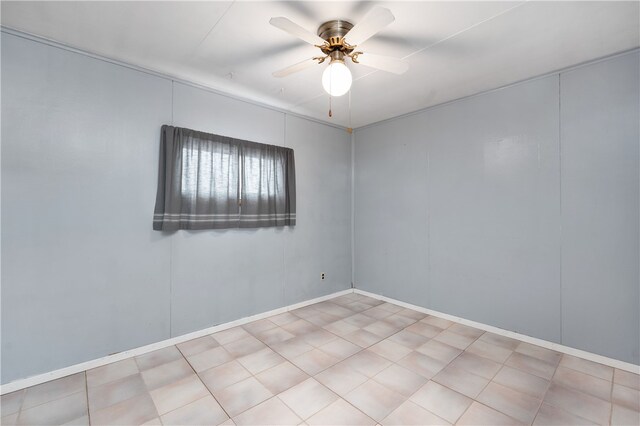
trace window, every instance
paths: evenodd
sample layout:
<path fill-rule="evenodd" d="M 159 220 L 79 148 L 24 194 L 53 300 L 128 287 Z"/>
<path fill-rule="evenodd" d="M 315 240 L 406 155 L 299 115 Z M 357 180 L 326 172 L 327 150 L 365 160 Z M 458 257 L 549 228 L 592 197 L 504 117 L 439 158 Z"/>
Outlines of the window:
<path fill-rule="evenodd" d="M 157 196 L 153 227 L 158 230 L 233 228 L 281 226 L 295 225 L 295 169 L 293 149 L 246 141 L 164 125 L 161 132 L 160 165 Z"/>

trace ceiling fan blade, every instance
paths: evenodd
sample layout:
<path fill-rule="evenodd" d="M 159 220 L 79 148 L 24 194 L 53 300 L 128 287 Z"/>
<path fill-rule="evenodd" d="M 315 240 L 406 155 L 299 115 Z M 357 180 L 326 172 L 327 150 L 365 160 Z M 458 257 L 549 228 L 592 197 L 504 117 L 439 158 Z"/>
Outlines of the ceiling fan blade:
<path fill-rule="evenodd" d="M 280 70 L 273 73 L 273 76 L 278 78 L 285 77 L 289 75 L 303 70 L 312 66 L 317 63 L 314 58 L 310 58 L 305 60 L 285 68 Z"/>
<path fill-rule="evenodd" d="M 396 74 L 403 74 L 408 70 L 409 64 L 403 60 L 391 57 L 378 55 L 368 53 L 364 53 L 357 56 L 358 63 L 372 68 Z"/>
<path fill-rule="evenodd" d="M 271 25 L 299 38 L 304 41 L 313 45 L 321 45 L 325 43 L 325 40 L 314 34 L 310 32 L 305 29 L 287 18 L 283 17 L 274 17 L 269 20 Z"/>
<path fill-rule="evenodd" d="M 373 7 L 365 16 L 362 21 L 356 24 L 345 36 L 347 42 L 352 45 L 360 45 L 385 27 L 393 22 L 395 18 L 389 9 L 378 7 Z"/>

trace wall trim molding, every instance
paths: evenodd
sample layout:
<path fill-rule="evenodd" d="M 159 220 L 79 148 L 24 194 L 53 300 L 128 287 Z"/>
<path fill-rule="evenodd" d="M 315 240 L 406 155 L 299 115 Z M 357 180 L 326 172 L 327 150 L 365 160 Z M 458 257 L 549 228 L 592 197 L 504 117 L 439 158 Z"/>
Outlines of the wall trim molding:
<path fill-rule="evenodd" d="M 514 332 L 489 325 L 436 311 L 388 297 L 355 288 L 354 292 L 358 294 L 364 295 L 430 315 L 438 317 L 493 333 L 539 346 L 566 354 L 574 356 L 636 374 L 640 374 L 640 365 L 637 365 L 578 349 L 541 339 Z"/>
<path fill-rule="evenodd" d="M 19 379 L 0 386 L 0 395 L 2 395 L 77 373 L 136 356 L 142 355 L 156 350 L 161 349 L 231 328 L 276 315 L 347 294 L 353 293 L 353 289 L 343 290 L 261 313 L 217 325 L 150 344 L 76 364 L 49 372 L 28 377 L 23 379 Z"/>
<path fill-rule="evenodd" d="M 217 88 L 194 82 L 169 74 L 132 64 L 88 51 L 48 38 L 2 25 L 0 25 L 0 32 L 72 52 L 92 58 L 179 83 L 204 90 L 222 96 L 289 115 L 346 131 L 347 127 L 295 112 L 260 101 L 222 91 Z M 442 107 L 482 95 L 501 90 L 528 82 L 567 72 L 620 56 L 639 52 L 640 48 L 636 47 L 614 53 L 548 72 L 520 80 L 501 86 L 426 107 L 413 111 L 364 125 L 353 129 L 354 132 L 421 113 L 433 109 Z"/>
<path fill-rule="evenodd" d="M 338 124 L 329 122 L 310 116 L 294 112 L 282 107 L 275 106 L 265 102 L 233 94 L 214 87 L 184 79 L 176 76 L 151 69 L 139 66 L 78 48 L 72 46 L 52 39 L 1 25 L 0 26 L 0 32 L 60 49 L 119 66 L 160 78 L 192 87 L 252 105 L 265 108 L 273 111 L 307 120 L 324 125 L 346 131 L 346 127 Z"/>
<path fill-rule="evenodd" d="M 519 80 L 505 85 L 457 98 L 437 104 L 433 105 L 368 124 L 355 128 L 354 132 L 366 129 L 423 113 L 432 110 L 444 107 L 484 95 L 493 93 L 524 84 L 557 75 L 572 72 L 578 69 L 616 58 L 640 52 L 640 48 L 636 47 L 630 49 L 618 52 L 601 57 L 589 60 L 563 68 L 558 69 L 538 75 Z"/>

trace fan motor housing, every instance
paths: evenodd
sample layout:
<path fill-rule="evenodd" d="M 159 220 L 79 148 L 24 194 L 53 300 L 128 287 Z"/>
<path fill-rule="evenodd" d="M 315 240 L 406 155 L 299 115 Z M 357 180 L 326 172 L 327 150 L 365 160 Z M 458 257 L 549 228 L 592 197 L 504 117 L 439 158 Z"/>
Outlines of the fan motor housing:
<path fill-rule="evenodd" d="M 339 51 L 345 54 L 349 54 L 353 51 L 353 47 L 345 43 L 344 36 L 353 28 L 353 24 L 344 20 L 331 20 L 320 25 L 316 34 L 328 43 L 320 47 L 325 54 L 329 55 L 333 52 Z"/>
<path fill-rule="evenodd" d="M 318 36 L 331 43 L 330 41 L 333 37 L 333 39 L 340 39 L 344 37 L 353 27 L 353 24 L 347 21 L 343 20 L 332 20 L 324 23 L 319 26 L 317 33 Z"/>

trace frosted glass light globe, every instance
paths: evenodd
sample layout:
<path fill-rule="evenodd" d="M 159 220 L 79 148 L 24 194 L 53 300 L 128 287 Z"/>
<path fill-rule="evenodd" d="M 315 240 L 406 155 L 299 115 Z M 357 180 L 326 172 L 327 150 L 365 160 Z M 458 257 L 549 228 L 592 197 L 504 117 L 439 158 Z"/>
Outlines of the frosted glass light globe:
<path fill-rule="evenodd" d="M 341 96 L 348 92 L 352 83 L 352 76 L 350 71 L 342 61 L 332 61 L 323 73 L 322 82 L 324 88 L 326 92 L 335 97 Z"/>

